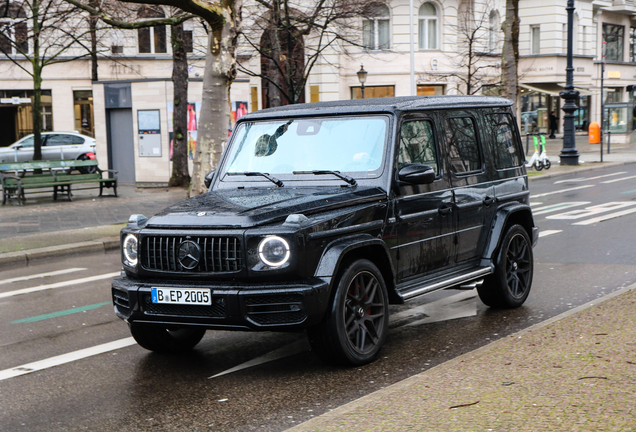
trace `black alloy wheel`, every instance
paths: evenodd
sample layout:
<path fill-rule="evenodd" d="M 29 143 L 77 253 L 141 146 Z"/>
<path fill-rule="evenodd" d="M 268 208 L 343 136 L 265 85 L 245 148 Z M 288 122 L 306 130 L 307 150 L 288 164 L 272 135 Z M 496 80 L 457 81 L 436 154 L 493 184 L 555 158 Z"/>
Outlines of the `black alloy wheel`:
<path fill-rule="evenodd" d="M 533 273 L 533 257 L 531 241 L 526 231 L 522 226 L 517 224 L 509 228 L 502 241 L 496 260 L 494 273 L 485 278 L 483 284 L 477 286 L 479 297 L 488 306 L 504 308 L 513 308 L 521 306 L 527 298 L 531 288 Z"/>
<path fill-rule="evenodd" d="M 341 275 L 338 281 L 337 289 L 330 309 L 322 323 L 318 326 L 308 331 L 310 341 L 314 350 L 323 360 L 334 363 L 353 365 L 359 365 L 368 363 L 374 360 L 385 341 L 388 330 L 388 299 L 385 283 L 379 270 L 371 261 L 361 259 L 350 264 Z"/>

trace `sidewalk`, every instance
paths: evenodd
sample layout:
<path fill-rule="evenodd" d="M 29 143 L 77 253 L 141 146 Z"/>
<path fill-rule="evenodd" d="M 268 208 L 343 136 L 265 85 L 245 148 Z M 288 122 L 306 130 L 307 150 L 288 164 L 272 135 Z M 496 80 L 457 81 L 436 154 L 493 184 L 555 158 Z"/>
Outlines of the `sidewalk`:
<path fill-rule="evenodd" d="M 607 431 L 625 432 L 636 430 L 636 285 L 631 285 L 599 301 L 580 307 L 547 321 L 463 355 L 292 428 L 289 432 L 370 431 L 384 432 L 397 431 Z"/>

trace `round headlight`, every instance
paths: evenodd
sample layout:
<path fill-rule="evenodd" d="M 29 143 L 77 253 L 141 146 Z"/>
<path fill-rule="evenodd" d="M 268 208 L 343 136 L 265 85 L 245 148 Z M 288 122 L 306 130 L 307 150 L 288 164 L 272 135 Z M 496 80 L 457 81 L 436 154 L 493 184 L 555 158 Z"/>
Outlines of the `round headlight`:
<path fill-rule="evenodd" d="M 289 245 L 285 239 L 275 236 L 271 236 L 263 239 L 260 243 L 258 249 L 260 260 L 265 264 L 271 267 L 279 267 L 285 264 L 289 260 L 290 254 L 290 250 Z"/>
<path fill-rule="evenodd" d="M 123 253 L 128 265 L 132 266 L 136 266 L 138 261 L 138 243 L 137 238 L 134 234 L 130 234 L 125 237 L 123 244 Z"/>

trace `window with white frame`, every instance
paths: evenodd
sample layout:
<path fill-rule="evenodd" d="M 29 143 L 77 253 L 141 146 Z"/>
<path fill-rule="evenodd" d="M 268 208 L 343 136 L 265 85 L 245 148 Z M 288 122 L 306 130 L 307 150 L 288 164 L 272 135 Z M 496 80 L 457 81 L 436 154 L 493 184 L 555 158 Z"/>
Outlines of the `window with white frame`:
<path fill-rule="evenodd" d="M 363 21 L 363 44 L 366 49 L 390 49 L 390 12 L 388 6 L 381 4 L 373 4 L 366 9 L 365 13 L 365 17 Z"/>
<path fill-rule="evenodd" d="M 124 36 L 123 31 L 119 29 L 114 28 L 109 30 L 111 41 L 111 54 L 123 54 L 124 50 Z"/>
<path fill-rule="evenodd" d="M 1 16 L 0 17 L 0 54 L 10 55 L 23 53 L 26 54 L 29 52 L 28 33 L 27 19 L 23 8 L 16 4 L 6 4 L 0 7 Z"/>
<path fill-rule="evenodd" d="M 184 43 L 186 52 L 191 53 L 193 52 L 193 39 L 194 25 L 192 20 L 188 20 L 183 23 L 184 35 Z"/>
<path fill-rule="evenodd" d="M 138 43 L 139 53 L 167 53 L 166 28 L 165 24 L 156 26 L 138 29 Z M 161 8 L 157 7 L 144 6 L 139 10 L 138 15 L 139 18 L 164 18 L 165 16 Z"/>
<path fill-rule="evenodd" d="M 499 21 L 499 13 L 495 10 L 491 10 L 489 17 L 489 35 L 488 46 L 489 52 L 493 52 L 497 49 L 498 41 L 498 34 L 500 26 Z"/>
<path fill-rule="evenodd" d="M 531 54 L 540 54 L 540 27 L 539 25 L 535 25 L 530 27 L 531 31 Z"/>
<path fill-rule="evenodd" d="M 438 23 L 437 10 L 433 3 L 428 2 L 421 5 L 419 9 L 419 25 L 418 27 L 419 49 L 423 50 L 426 49 L 438 49 Z"/>

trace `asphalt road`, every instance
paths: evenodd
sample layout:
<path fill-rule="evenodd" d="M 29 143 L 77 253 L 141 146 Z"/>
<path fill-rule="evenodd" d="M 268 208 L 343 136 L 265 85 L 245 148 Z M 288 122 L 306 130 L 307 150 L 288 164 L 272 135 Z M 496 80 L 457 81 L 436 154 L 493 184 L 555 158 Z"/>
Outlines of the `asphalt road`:
<path fill-rule="evenodd" d="M 542 235 L 535 250 L 535 273 L 532 291 L 524 307 L 507 311 L 488 310 L 471 291 L 441 291 L 392 308 L 389 339 L 377 362 L 360 368 L 337 368 L 322 364 L 309 350 L 303 334 L 209 332 L 190 356 L 160 356 L 147 352 L 132 342 L 126 325 L 114 316 L 110 302 L 110 281 L 120 268 L 118 253 L 75 257 L 0 273 L 0 431 L 103 430 L 150 430 L 279 431 L 519 330 L 636 282 L 636 164 L 531 182 L 532 204 Z M 65 273 L 42 276 L 52 272 Z"/>

